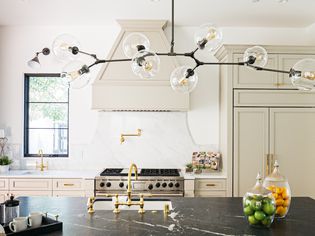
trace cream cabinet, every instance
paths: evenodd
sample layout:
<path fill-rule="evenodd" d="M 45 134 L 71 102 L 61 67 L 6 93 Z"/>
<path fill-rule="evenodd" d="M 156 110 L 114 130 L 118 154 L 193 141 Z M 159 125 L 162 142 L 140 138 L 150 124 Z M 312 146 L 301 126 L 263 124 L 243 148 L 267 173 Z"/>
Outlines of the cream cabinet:
<path fill-rule="evenodd" d="M 211 178 L 210 176 L 205 178 L 205 177 L 200 178 L 199 176 L 195 176 L 195 178 L 191 179 L 185 179 L 184 182 L 185 186 L 184 187 L 185 194 L 183 195 L 186 197 L 226 197 L 227 193 L 226 189 L 227 187 L 225 178 Z"/>
<path fill-rule="evenodd" d="M 315 173 L 313 169 L 315 165 L 315 148 L 314 144 L 315 140 L 315 108 L 235 108 L 234 119 L 234 164 L 235 170 L 234 181 L 235 187 L 234 192 L 236 196 L 243 196 L 246 191 L 254 184 L 257 170 L 266 175 L 271 171 L 274 160 L 278 160 L 280 164 L 280 170 L 285 174 L 289 181 L 293 196 L 309 196 L 315 198 L 315 188 L 309 186 L 314 186 Z"/>
<path fill-rule="evenodd" d="M 0 180 L 0 203 L 9 198 L 7 197 L 12 194 L 17 197 L 20 196 L 54 196 L 59 197 L 63 196 L 80 197 L 87 197 L 94 196 L 94 179 L 70 178 L 36 178 L 38 177 L 30 178 L 22 178 L 20 177 L 16 178 L 2 177 Z"/>
<path fill-rule="evenodd" d="M 311 169 L 314 165 L 315 147 L 314 143 L 315 139 L 315 93 L 299 91 L 292 86 L 288 74 L 266 72 L 253 70 L 244 66 L 232 66 L 221 65 L 220 70 L 220 147 L 223 157 L 227 159 L 227 196 L 242 196 L 255 182 L 255 178 L 258 171 L 266 175 L 267 170 L 270 171 L 273 160 L 279 159 L 281 170 L 288 178 L 292 188 L 293 196 L 309 196 L 315 198 L 315 189 L 312 182 L 315 178 L 315 172 Z M 307 46 L 264 46 L 268 52 L 269 60 L 266 66 L 273 69 L 289 71 L 297 61 L 306 58 L 315 58 L 315 47 Z M 224 45 L 214 54 L 220 62 L 242 61 L 244 50 L 254 45 Z"/>
<path fill-rule="evenodd" d="M 269 151 L 269 132 L 268 128 L 269 124 L 269 112 L 268 108 L 236 108 L 234 111 L 234 183 L 234 192 L 235 196 L 243 196 L 250 187 L 253 186 L 258 171 L 264 173 L 265 164 L 264 159 L 267 155 Z"/>
<path fill-rule="evenodd" d="M 29 178 L 18 178 L 14 179 L 9 179 L 10 186 L 9 187 L 10 191 L 16 191 L 16 190 L 21 191 L 25 191 L 29 190 L 34 191 L 40 190 L 38 191 L 51 191 L 52 189 L 52 179 L 47 179 Z"/>
<path fill-rule="evenodd" d="M 9 196 L 8 191 L 0 191 L 0 203 L 1 203 L 8 199 Z"/>
<path fill-rule="evenodd" d="M 234 88 L 258 88 L 256 87 L 265 88 L 277 88 L 278 84 L 278 77 L 276 73 L 269 72 L 265 71 L 257 71 L 251 68 L 244 66 L 235 66 L 234 69 L 233 74 Z M 273 68 L 277 68 L 278 64 L 278 59 L 276 55 L 269 55 L 268 61 L 266 67 Z M 234 54 L 233 61 L 236 62 L 243 62 L 243 54 L 237 53 L 238 54 Z"/>
<path fill-rule="evenodd" d="M 226 180 L 224 179 L 196 179 L 195 182 L 195 197 L 225 197 L 226 195 Z"/>

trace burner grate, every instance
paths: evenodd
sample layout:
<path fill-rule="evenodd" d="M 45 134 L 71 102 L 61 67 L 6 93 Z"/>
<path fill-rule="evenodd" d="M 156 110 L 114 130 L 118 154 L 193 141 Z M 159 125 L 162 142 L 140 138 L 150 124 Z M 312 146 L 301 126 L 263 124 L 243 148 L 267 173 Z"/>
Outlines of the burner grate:
<path fill-rule="evenodd" d="M 108 168 L 104 170 L 100 175 L 101 176 L 121 176 L 121 172 L 123 171 L 123 168 Z"/>
<path fill-rule="evenodd" d="M 140 176 L 179 176 L 179 172 L 178 169 L 141 169 Z"/>

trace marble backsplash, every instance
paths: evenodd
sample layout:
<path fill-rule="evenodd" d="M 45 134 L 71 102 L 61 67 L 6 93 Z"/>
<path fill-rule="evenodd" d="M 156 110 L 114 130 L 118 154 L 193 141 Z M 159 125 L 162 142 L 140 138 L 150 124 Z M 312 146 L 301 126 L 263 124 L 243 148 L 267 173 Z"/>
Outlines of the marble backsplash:
<path fill-rule="evenodd" d="M 82 144 L 77 144 L 71 143 L 71 128 L 70 131 L 70 158 L 64 158 L 48 159 L 50 169 L 75 169 L 90 170 L 101 169 L 105 167 L 129 167 L 130 163 L 136 163 L 138 167 L 157 168 L 183 168 L 187 163 L 191 161 L 192 151 L 216 150 L 215 146 L 199 146 L 194 143 L 187 122 L 187 112 L 100 112 L 98 115 L 98 123 L 93 137 L 88 143 Z M 35 169 L 36 158 L 24 158 L 15 153 L 15 162 L 12 168 L 31 169 Z M 136 133 L 138 128 L 142 130 L 142 135 L 139 137 L 127 137 L 124 143 L 120 145 L 120 133 Z M 12 149 L 18 149 L 18 145 Z"/>

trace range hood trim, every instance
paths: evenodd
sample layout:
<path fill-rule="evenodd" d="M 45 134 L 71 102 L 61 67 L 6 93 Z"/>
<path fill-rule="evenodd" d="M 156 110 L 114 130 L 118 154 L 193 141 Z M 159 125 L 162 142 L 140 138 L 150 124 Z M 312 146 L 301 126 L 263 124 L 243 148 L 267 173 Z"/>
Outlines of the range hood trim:
<path fill-rule="evenodd" d="M 169 66 L 163 72 L 163 65 L 157 79 L 145 80 L 135 78 L 128 64 L 128 68 L 132 77 L 128 79 L 128 73 L 122 76 L 120 70 L 116 73 L 112 73 L 113 69 L 105 74 L 110 64 L 105 62 L 92 85 L 92 104 L 90 108 L 101 111 L 115 111 L 119 110 L 124 111 L 185 111 L 189 110 L 189 94 L 183 94 L 174 92 L 171 88 L 169 81 L 169 77 L 171 73 L 178 65 L 177 61 L 175 57 L 161 58 L 167 61 Z M 121 27 L 121 31 L 111 49 L 107 59 L 114 59 L 119 57 L 115 55 L 120 48 L 125 34 L 133 32 L 140 32 L 145 34 L 158 35 L 154 40 L 159 42 L 154 46 L 158 46 L 158 51 L 163 51 L 168 52 L 170 45 L 163 30 L 167 26 L 167 21 L 163 20 L 117 20 Z M 121 64 L 125 69 L 127 64 Z"/>

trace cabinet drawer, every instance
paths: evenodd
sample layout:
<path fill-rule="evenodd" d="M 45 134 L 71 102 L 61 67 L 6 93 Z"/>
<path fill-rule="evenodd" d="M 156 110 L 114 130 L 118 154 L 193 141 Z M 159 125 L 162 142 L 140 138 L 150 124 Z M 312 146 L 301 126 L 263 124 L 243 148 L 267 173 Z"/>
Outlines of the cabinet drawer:
<path fill-rule="evenodd" d="M 8 199 L 9 194 L 8 191 L 0 191 L 0 201 L 1 203 Z"/>
<path fill-rule="evenodd" d="M 206 179 L 197 179 L 195 182 L 195 190 L 197 191 L 214 190 L 226 190 L 226 180 L 218 180 L 210 179 L 212 180 Z"/>
<path fill-rule="evenodd" d="M 311 92 L 302 91 L 294 90 L 279 90 L 275 91 L 269 90 L 234 90 L 234 106 L 243 107 L 241 106 L 247 107 L 252 106 L 259 107 L 266 107 L 264 106 L 273 107 L 283 107 L 281 106 L 290 107 L 302 106 L 311 107 L 315 107 L 315 93 Z"/>
<path fill-rule="evenodd" d="M 0 190 L 8 190 L 9 188 L 8 181 L 9 183 L 8 179 L 0 179 Z"/>
<path fill-rule="evenodd" d="M 53 196 L 56 197 L 85 197 L 85 191 L 75 191 L 65 190 L 63 191 L 53 191 Z"/>
<path fill-rule="evenodd" d="M 84 186 L 84 183 L 82 179 L 53 179 L 53 190 L 82 190 Z"/>
<path fill-rule="evenodd" d="M 226 191 L 196 191 L 195 193 L 195 197 L 226 197 Z"/>
<path fill-rule="evenodd" d="M 52 190 L 52 180 L 50 179 L 10 179 L 9 184 L 10 182 L 10 190 Z"/>
<path fill-rule="evenodd" d="M 234 88 L 277 88 L 277 83 L 278 79 L 277 77 L 277 73 L 270 72 L 264 71 L 257 71 L 251 68 L 244 66 L 234 66 L 233 75 L 233 80 Z M 266 67 L 269 68 L 277 68 L 278 60 L 277 55 L 272 54 L 268 54 L 268 61 Z M 234 54 L 233 59 L 234 62 L 243 62 L 243 54 Z"/>
<path fill-rule="evenodd" d="M 34 191 L 28 190 L 26 191 L 10 191 L 10 194 L 14 195 L 15 197 L 32 196 L 52 196 L 52 192 L 51 190 L 49 191 L 46 190 L 42 191 Z"/>

